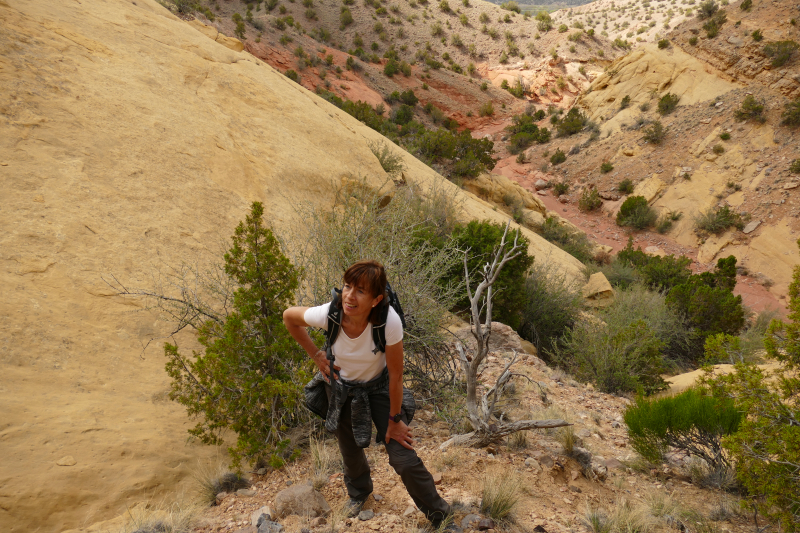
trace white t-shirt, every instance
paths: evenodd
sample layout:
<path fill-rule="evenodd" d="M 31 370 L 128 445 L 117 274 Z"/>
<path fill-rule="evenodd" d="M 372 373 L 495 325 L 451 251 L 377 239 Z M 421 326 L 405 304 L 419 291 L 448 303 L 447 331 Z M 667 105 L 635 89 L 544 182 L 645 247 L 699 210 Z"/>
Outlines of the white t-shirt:
<path fill-rule="evenodd" d="M 383 370 L 386 365 L 385 352 L 372 353 L 376 346 L 373 339 L 371 322 L 357 339 L 350 339 L 341 327 L 332 348 L 335 359 L 334 364 L 342 369 L 339 372 L 341 378 L 348 381 L 365 382 L 377 377 Z M 403 337 L 402 323 L 399 316 L 394 309 L 390 307 L 385 332 L 387 346 L 391 346 L 401 341 Z M 327 330 L 327 317 L 330 302 L 319 306 L 308 308 L 304 314 L 304 320 L 310 326 Z"/>

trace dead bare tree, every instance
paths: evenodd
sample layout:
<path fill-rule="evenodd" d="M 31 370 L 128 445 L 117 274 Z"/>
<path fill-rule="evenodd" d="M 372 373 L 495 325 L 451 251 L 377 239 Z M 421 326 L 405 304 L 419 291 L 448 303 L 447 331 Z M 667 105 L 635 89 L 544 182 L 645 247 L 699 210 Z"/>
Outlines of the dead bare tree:
<path fill-rule="evenodd" d="M 467 409 L 470 423 L 473 428 L 472 432 L 454 436 L 439 447 L 443 449 L 453 445 L 483 447 L 517 431 L 568 426 L 568 422 L 559 419 L 545 420 L 527 420 L 514 422 L 504 421 L 502 414 L 499 419 L 493 415 L 496 405 L 510 379 L 515 376 L 527 377 L 520 374 L 515 374 L 510 371 L 511 367 L 517 360 L 516 352 L 500 374 L 494 385 L 484 393 L 478 402 L 478 372 L 489 351 L 489 339 L 491 334 L 493 286 L 502 268 L 510 261 L 519 256 L 523 249 L 523 245 L 519 243 L 519 232 L 515 231 L 513 243 L 507 241 L 510 224 L 510 219 L 506 226 L 499 246 L 495 249 L 490 262 L 486 263 L 479 275 L 480 281 L 473 293 L 467 263 L 467 251 L 464 255 L 464 262 L 467 293 L 470 301 L 471 319 L 471 332 L 477 342 L 475 353 L 471 356 L 467 355 L 461 342 L 457 342 L 459 357 L 467 381 Z"/>

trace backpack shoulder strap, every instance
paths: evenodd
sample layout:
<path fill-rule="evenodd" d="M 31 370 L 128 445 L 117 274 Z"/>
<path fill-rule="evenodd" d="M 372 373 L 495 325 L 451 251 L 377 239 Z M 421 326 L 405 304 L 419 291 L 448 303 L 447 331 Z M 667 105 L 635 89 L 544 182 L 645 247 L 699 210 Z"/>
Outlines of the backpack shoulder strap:
<path fill-rule="evenodd" d="M 385 352 L 386 342 L 386 324 L 388 317 L 390 305 L 385 305 L 379 317 L 379 324 L 372 324 L 372 334 L 375 347 L 372 352 L 376 354 L 379 352 Z"/>
<path fill-rule="evenodd" d="M 326 341 L 323 348 L 326 352 L 327 358 L 330 362 L 332 376 L 334 371 L 333 366 L 334 356 L 332 352 L 332 346 L 335 342 L 341 328 L 341 318 L 342 310 L 338 305 L 341 298 L 341 290 L 334 288 L 331 292 L 331 301 L 327 317 L 327 329 L 325 332 Z"/>

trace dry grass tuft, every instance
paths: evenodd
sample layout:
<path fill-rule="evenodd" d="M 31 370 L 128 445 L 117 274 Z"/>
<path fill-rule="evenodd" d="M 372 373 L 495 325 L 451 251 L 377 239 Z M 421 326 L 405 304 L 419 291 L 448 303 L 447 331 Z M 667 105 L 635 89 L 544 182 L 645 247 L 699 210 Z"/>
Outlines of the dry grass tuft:
<path fill-rule="evenodd" d="M 232 493 L 239 489 L 249 487 L 251 483 L 239 474 L 230 471 L 224 463 L 219 460 L 209 465 L 200 465 L 193 473 L 196 495 L 201 504 L 208 505 L 215 505 L 217 494 L 223 492 Z"/>
<path fill-rule="evenodd" d="M 202 510 L 202 506 L 196 503 L 191 503 L 187 501 L 180 500 L 170 504 L 162 503 L 155 504 L 151 503 L 136 505 L 126 511 L 126 522 L 119 533 L 187 533 L 192 530 L 198 516 Z"/>
<path fill-rule="evenodd" d="M 611 518 L 612 526 L 612 530 L 616 533 L 649 533 L 655 529 L 656 521 L 649 512 L 646 504 L 634 505 L 627 501 L 623 500 L 618 501 Z"/>
<path fill-rule="evenodd" d="M 587 509 L 582 520 L 583 524 L 588 528 L 591 533 L 610 533 L 613 524 L 607 515 L 601 510 L 597 509 L 593 509 L 587 505 Z"/>
<path fill-rule="evenodd" d="M 514 512 L 521 498 L 522 484 L 517 474 L 513 470 L 501 468 L 489 470 L 483 475 L 482 482 L 480 512 L 496 521 L 503 523 L 510 523 L 514 521 Z"/>
<path fill-rule="evenodd" d="M 330 445 L 321 438 L 317 438 L 312 436 L 310 440 L 310 444 L 309 448 L 312 461 L 312 473 L 311 480 L 315 489 L 319 490 L 327 484 L 329 479 L 330 475 L 341 468 L 342 464 L 341 456 L 337 448 Z"/>
<path fill-rule="evenodd" d="M 508 439 L 508 443 L 507 445 L 510 450 L 522 450 L 528 448 L 529 443 L 528 440 L 527 431 L 519 431 L 512 434 Z"/>

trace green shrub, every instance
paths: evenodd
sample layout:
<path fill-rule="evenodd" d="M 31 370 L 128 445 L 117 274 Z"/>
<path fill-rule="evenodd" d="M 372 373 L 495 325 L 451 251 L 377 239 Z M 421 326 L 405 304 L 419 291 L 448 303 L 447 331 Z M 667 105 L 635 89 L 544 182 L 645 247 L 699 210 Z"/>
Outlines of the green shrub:
<path fill-rule="evenodd" d="M 789 169 L 792 173 L 799 174 L 800 174 L 800 159 L 796 159 L 790 164 Z"/>
<path fill-rule="evenodd" d="M 791 40 L 786 40 L 782 41 L 779 41 L 765 45 L 763 51 L 766 56 L 772 58 L 772 67 L 776 68 L 784 65 L 789 62 L 793 58 L 800 46 L 799 44 Z"/>
<path fill-rule="evenodd" d="M 741 10 L 745 11 L 749 11 L 752 7 L 753 4 L 753 0 L 743 0 L 739 6 Z"/>
<path fill-rule="evenodd" d="M 566 161 L 566 155 L 560 148 L 556 150 L 556 152 L 550 157 L 550 161 L 552 165 L 557 165 L 565 161 Z"/>
<path fill-rule="evenodd" d="M 668 129 L 663 126 L 661 122 L 656 120 L 652 122 L 650 126 L 644 130 L 643 136 L 644 140 L 650 143 L 658 145 L 662 143 L 666 137 Z"/>
<path fill-rule="evenodd" d="M 586 212 L 593 211 L 601 207 L 603 203 L 596 188 L 588 189 L 588 188 L 583 191 L 579 200 L 579 210 Z"/>
<path fill-rule="evenodd" d="M 763 39 L 763 35 L 760 29 L 757 29 L 752 32 L 751 36 L 754 41 L 759 42 Z"/>
<path fill-rule="evenodd" d="M 283 254 L 278 241 L 264 224 L 262 203 L 254 202 L 246 219 L 238 225 L 232 238 L 232 246 L 225 256 L 224 273 L 235 288 L 228 313 L 217 320 L 208 319 L 198 329 L 198 341 L 203 349 L 188 356 L 181 353 L 177 345 L 166 343 L 164 349 L 168 360 L 165 368 L 171 380 L 170 398 L 185 406 L 189 415 L 201 419 L 189 432 L 206 444 L 223 444 L 220 430 L 231 430 L 237 434 L 236 445 L 229 449 L 237 468 L 243 460 L 271 457 L 273 464 L 279 467 L 283 459 L 278 452 L 286 446 L 286 431 L 309 421 L 308 412 L 302 408 L 302 387 L 313 375 L 313 364 L 282 324 L 282 311 L 293 303 L 300 273 Z"/>
<path fill-rule="evenodd" d="M 623 262 L 619 261 L 616 258 L 609 263 L 610 264 L 597 266 L 597 270 L 603 273 L 611 285 L 618 289 L 627 289 L 633 284 L 641 281 L 641 277 L 635 268 Z"/>
<path fill-rule="evenodd" d="M 622 99 L 620 103 L 620 109 L 624 109 L 630 106 L 631 97 L 628 95 L 627 95 L 622 98 Z"/>
<path fill-rule="evenodd" d="M 629 226 L 640 230 L 655 226 L 657 218 L 657 214 L 649 205 L 646 199 L 641 196 L 629 196 L 623 203 L 617 215 L 616 220 L 617 225 L 622 226 Z"/>
<path fill-rule="evenodd" d="M 703 28 L 706 32 L 708 38 L 713 38 L 718 35 L 720 30 L 727 20 L 727 16 L 725 10 L 720 10 L 713 15 L 708 21 L 703 24 Z"/>
<path fill-rule="evenodd" d="M 354 21 L 351 11 L 348 8 L 342 7 L 340 13 L 340 26 L 342 29 L 347 26 L 353 23 Z"/>
<path fill-rule="evenodd" d="M 533 263 L 533 258 L 527 254 L 527 240 L 521 233 L 518 237 L 523 246 L 523 251 L 520 255 L 508 262 L 499 275 L 494 285 L 494 297 L 493 320 L 499 321 L 508 325 L 515 329 L 519 326 L 526 296 L 522 290 L 529 269 Z M 490 258 L 493 251 L 499 244 L 506 225 L 482 221 L 471 221 L 465 226 L 457 226 L 453 232 L 453 241 L 461 250 L 468 250 L 467 268 L 470 273 L 470 279 L 474 281 L 479 272 Z M 450 272 L 448 278 L 464 286 L 464 264 L 458 264 Z M 465 291 L 461 291 L 461 295 L 454 307 L 459 311 L 469 310 L 469 301 Z M 514 236 L 509 237 L 513 240 Z"/>
<path fill-rule="evenodd" d="M 398 178 L 401 173 L 405 170 L 405 165 L 403 161 L 403 157 L 393 148 L 393 143 L 381 141 L 369 141 L 368 145 L 370 149 L 379 161 L 383 170 L 393 178 Z"/>
<path fill-rule="evenodd" d="M 664 372 L 663 360 L 660 352 L 662 345 L 651 328 L 642 320 L 635 320 L 619 328 L 611 327 L 606 323 L 583 320 L 576 323 L 572 329 L 565 332 L 562 346 L 557 346 L 553 355 L 553 360 L 580 381 L 593 383 L 597 389 L 608 393 L 631 392 L 639 390 L 649 394 L 666 388 L 666 384 L 660 375 Z"/>
<path fill-rule="evenodd" d="M 399 67 L 399 63 L 393 59 L 389 59 L 389 60 L 384 67 L 383 73 L 388 77 L 392 77 L 395 74 L 399 72 L 400 68 Z"/>
<path fill-rule="evenodd" d="M 481 105 L 479 109 L 479 114 L 481 117 L 492 116 L 494 113 L 494 109 L 491 101 L 487 101 L 487 102 Z"/>
<path fill-rule="evenodd" d="M 662 39 L 658 41 L 657 45 L 659 49 L 664 49 L 668 47 L 669 47 L 670 43 L 668 39 Z"/>
<path fill-rule="evenodd" d="M 616 262 L 630 266 L 635 269 L 650 289 L 663 292 L 669 290 L 673 287 L 686 282 L 691 277 L 691 270 L 688 268 L 692 260 L 684 256 L 676 257 L 672 254 L 668 256 L 652 256 L 645 253 L 639 248 L 634 251 L 632 239 L 628 240 L 627 246 L 616 255 Z"/>
<path fill-rule="evenodd" d="M 698 38 L 697 36 L 693 36 L 689 38 L 688 41 L 691 46 L 696 46 L 698 42 Z"/>
<path fill-rule="evenodd" d="M 716 144 L 712 149 L 713 153 L 718 155 L 721 154 L 725 152 L 725 148 L 720 144 Z"/>
<path fill-rule="evenodd" d="M 537 21 L 537 27 L 539 31 L 544 32 L 548 32 L 552 27 L 552 19 L 547 11 L 542 10 L 538 12 L 535 18 Z"/>
<path fill-rule="evenodd" d="M 407 89 L 409 90 L 404 91 L 399 95 L 399 99 L 402 103 L 412 107 L 414 107 L 419 101 L 412 89 Z"/>
<path fill-rule="evenodd" d="M 391 113 L 391 121 L 399 125 L 403 125 L 407 124 L 412 121 L 413 117 L 413 107 L 403 104 L 398 108 Z"/>
<path fill-rule="evenodd" d="M 535 117 L 526 114 L 512 116 L 512 125 L 505 128 L 511 135 L 509 142 L 509 150 L 511 154 L 516 154 L 525 149 L 535 142 L 542 144 L 550 141 L 550 131 L 546 128 L 539 128 L 535 123 Z"/>
<path fill-rule="evenodd" d="M 509 1 L 502 3 L 500 7 L 507 10 L 518 13 L 518 14 L 522 12 L 519 6 L 516 1 L 512 0 L 509 0 Z"/>
<path fill-rule="evenodd" d="M 697 17 L 702 20 L 712 17 L 719 9 L 719 7 L 714 0 L 705 0 L 698 6 L 697 11 Z"/>
<path fill-rule="evenodd" d="M 634 186 L 631 180 L 626 178 L 619 183 L 617 189 L 620 192 L 624 194 L 631 194 L 634 190 Z"/>
<path fill-rule="evenodd" d="M 724 206 L 713 208 L 699 215 L 695 221 L 695 225 L 696 229 L 710 233 L 719 234 L 731 227 L 735 227 L 740 230 L 745 226 L 741 216 L 725 204 Z"/>
<path fill-rule="evenodd" d="M 295 70 L 291 69 L 289 69 L 284 73 L 286 77 L 297 83 L 300 83 L 300 78 L 298 74 Z"/>
<path fill-rule="evenodd" d="M 725 131 L 720 134 L 720 139 L 726 141 L 730 139 L 731 137 L 730 133 Z"/>
<path fill-rule="evenodd" d="M 666 115 L 672 112 L 676 108 L 678 103 L 680 99 L 680 96 L 671 93 L 667 93 L 659 99 L 657 109 L 660 115 Z"/>
<path fill-rule="evenodd" d="M 535 345 L 541 358 L 549 360 L 554 349 L 565 332 L 573 326 L 583 306 L 583 299 L 580 292 L 580 287 L 574 282 L 568 281 L 563 271 L 559 271 L 553 262 L 535 261 L 526 280 L 524 288 L 525 300 L 519 332 L 522 337 Z"/>
<path fill-rule="evenodd" d="M 575 231 L 560 223 L 553 217 L 547 217 L 542 227 L 541 232 L 542 237 L 554 244 L 574 257 L 586 265 L 593 260 L 593 245 L 589 240 L 585 233 Z M 554 189 L 562 184 L 558 183 L 554 185 Z M 567 188 L 569 186 L 562 182 Z M 559 195 L 564 193 L 555 193 Z"/>
<path fill-rule="evenodd" d="M 667 302 L 674 307 L 685 319 L 686 326 L 695 330 L 695 349 L 687 352 L 687 358 L 692 361 L 697 359 L 708 336 L 720 333 L 735 335 L 743 328 L 745 321 L 741 296 L 734 296 L 732 291 L 736 283 L 736 257 L 731 256 L 719 260 L 714 271 L 690 276 L 688 280 L 672 288 L 667 295 Z"/>
<path fill-rule="evenodd" d="M 613 170 L 614 166 L 609 162 L 607 161 L 602 162 L 600 168 L 601 173 L 607 173 Z"/>
<path fill-rule="evenodd" d="M 740 108 L 734 111 L 734 117 L 739 121 L 744 121 L 754 119 L 762 123 L 766 121 L 766 117 L 764 116 L 765 104 L 763 100 L 758 100 L 752 95 L 747 95 L 743 100 Z"/>
<path fill-rule="evenodd" d="M 784 531 L 796 533 L 800 530 L 800 510 L 796 498 L 800 491 L 800 428 L 797 422 L 800 418 L 797 396 L 800 385 L 797 370 L 800 366 L 800 267 L 794 266 L 793 280 L 789 287 L 789 313 L 787 322 L 773 320 L 764 339 L 768 358 L 778 363 L 775 371 L 767 371 L 753 364 L 739 363 L 732 374 L 717 377 L 707 376 L 706 383 L 718 398 L 732 398 L 743 417 L 739 431 L 724 440 L 723 444 L 736 464 L 737 478 L 746 490 L 744 502 L 777 524 Z"/>
<path fill-rule="evenodd" d="M 581 131 L 588 122 L 588 117 L 580 111 L 578 107 L 572 107 L 567 113 L 557 124 L 558 137 L 572 135 Z"/>
<path fill-rule="evenodd" d="M 715 397 L 701 389 L 691 388 L 675 396 L 649 400 L 644 398 L 637 399 L 636 403 L 627 408 L 623 416 L 628 429 L 631 445 L 642 457 L 656 464 L 663 462 L 663 457 L 668 449 L 703 459 L 713 469 L 727 469 L 732 466 L 722 447 L 722 438 L 736 432 L 742 422 L 742 415 L 731 399 Z"/>
<path fill-rule="evenodd" d="M 781 124 L 794 128 L 800 126 L 800 98 L 799 98 L 791 102 L 787 102 L 781 116 Z"/>
<path fill-rule="evenodd" d="M 567 193 L 570 187 L 568 182 L 564 181 L 559 182 L 555 182 L 551 184 L 552 186 L 554 195 L 557 197 Z"/>

